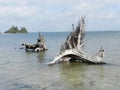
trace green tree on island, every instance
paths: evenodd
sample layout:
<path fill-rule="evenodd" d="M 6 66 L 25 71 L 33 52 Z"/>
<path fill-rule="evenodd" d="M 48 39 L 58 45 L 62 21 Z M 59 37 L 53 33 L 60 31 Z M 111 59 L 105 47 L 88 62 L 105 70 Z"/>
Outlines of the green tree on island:
<path fill-rule="evenodd" d="M 7 33 L 28 33 L 26 28 L 25 27 L 21 27 L 20 31 L 18 28 L 18 27 L 13 25 L 11 28 L 4 32 Z"/>
<path fill-rule="evenodd" d="M 25 27 L 21 27 L 21 31 L 20 29 L 21 33 L 27 33 L 27 29 Z"/>

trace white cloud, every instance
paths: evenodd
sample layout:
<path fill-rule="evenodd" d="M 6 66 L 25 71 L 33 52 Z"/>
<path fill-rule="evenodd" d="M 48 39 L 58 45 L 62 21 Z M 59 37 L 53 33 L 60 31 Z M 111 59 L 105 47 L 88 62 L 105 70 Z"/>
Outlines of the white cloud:
<path fill-rule="evenodd" d="M 18 17 L 22 18 L 20 17 L 26 17 L 26 18 L 36 14 L 38 10 L 39 9 L 35 6 L 29 5 L 29 4 L 28 0 L 0 0 L 0 17 L 3 18 L 16 17 L 20 18 Z"/>
<path fill-rule="evenodd" d="M 99 0 L 101 1 L 95 0 L 91 0 L 93 1 L 87 0 L 0 0 L 0 16 L 1 20 L 5 21 L 4 19 L 6 19 L 6 20 L 6 24 L 8 23 L 7 19 L 11 18 L 12 17 L 11 21 L 12 23 L 12 19 L 18 19 L 17 22 L 17 23 L 21 24 L 21 23 L 26 25 L 29 27 L 35 23 L 37 22 L 37 23 L 34 27 L 41 27 L 39 26 L 40 25 L 45 29 L 49 31 L 50 27 L 51 28 L 56 30 L 56 28 L 60 28 L 64 30 L 70 26 L 72 22 L 73 23 L 76 22 L 78 18 L 82 15 L 84 15 L 87 13 L 88 13 L 87 17 L 89 20 L 89 22 L 94 22 L 94 24 L 92 26 L 93 29 L 96 26 L 102 25 L 103 22 L 107 23 L 111 22 L 110 21 L 111 20 L 118 20 L 114 18 L 120 18 L 119 14 L 120 14 L 119 10 L 120 6 L 118 5 L 120 2 L 119 0 Z M 23 20 L 27 18 L 27 21 Z M 106 21 L 108 20 L 109 18 L 109 21 Z M 38 24 L 40 24 L 38 26 L 37 25 Z M 23 19 L 21 19 L 22 17 Z M 29 21 L 29 25 L 28 23 Z M 98 24 L 100 25 L 97 25 Z"/>
<path fill-rule="evenodd" d="M 30 6 L 32 7 L 29 6 L 20 7 L 18 7 L 20 6 L 16 7 L 0 7 L 0 14 L 1 16 L 0 17 L 7 17 L 12 16 L 25 17 L 29 17 L 36 14 L 36 13 L 38 9 L 35 7 Z"/>
<path fill-rule="evenodd" d="M 13 2 L 17 0 L 0 0 L 0 3 L 4 3 Z"/>
<path fill-rule="evenodd" d="M 15 14 L 21 17 L 29 17 L 34 15 L 37 14 L 38 8 L 30 6 L 26 6 L 22 7 L 17 7 L 14 11 Z"/>
<path fill-rule="evenodd" d="M 10 4 L 15 5 L 24 5 L 28 3 L 28 0 L 0 0 L 0 5 L 4 4 L 8 5 L 12 5 Z"/>
<path fill-rule="evenodd" d="M 111 3 L 120 3 L 120 0 L 106 0 L 106 2 Z"/>
<path fill-rule="evenodd" d="M 112 11 L 110 12 L 104 16 L 109 19 L 113 19 L 117 17 L 118 17 L 116 13 L 117 12 Z"/>

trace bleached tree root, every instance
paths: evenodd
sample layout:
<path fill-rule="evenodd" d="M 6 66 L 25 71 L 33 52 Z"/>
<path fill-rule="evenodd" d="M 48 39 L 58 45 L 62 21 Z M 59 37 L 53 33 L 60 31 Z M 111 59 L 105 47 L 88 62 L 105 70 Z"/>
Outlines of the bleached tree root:
<path fill-rule="evenodd" d="M 37 52 L 46 51 L 47 49 L 45 42 L 45 40 L 44 36 L 39 33 L 39 37 L 36 44 L 31 45 L 31 44 L 22 43 L 22 46 L 25 46 L 25 50 L 28 51 L 32 51 Z"/>
<path fill-rule="evenodd" d="M 85 53 L 84 52 L 82 49 L 86 43 L 87 42 L 84 38 L 85 34 L 85 17 L 82 17 L 80 21 L 79 21 L 77 26 L 75 30 L 74 29 L 74 24 L 72 24 L 73 28 L 73 30 L 69 35 L 66 40 L 65 43 L 62 44 L 61 47 L 59 54 L 55 57 L 53 61 L 49 62 L 48 65 L 50 65 L 60 62 L 67 61 L 72 61 L 70 60 L 75 61 L 76 61 L 76 60 L 84 63 L 93 64 L 104 64 L 106 63 L 102 61 L 102 60 L 104 56 L 104 49 L 105 48 L 101 47 L 97 54 L 93 56 L 89 56 Z"/>

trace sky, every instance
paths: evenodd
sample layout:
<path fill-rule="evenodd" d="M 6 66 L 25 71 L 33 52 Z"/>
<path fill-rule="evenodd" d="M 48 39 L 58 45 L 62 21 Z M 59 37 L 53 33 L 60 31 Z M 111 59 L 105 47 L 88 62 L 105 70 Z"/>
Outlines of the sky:
<path fill-rule="evenodd" d="M 72 29 L 72 25 L 73 23 L 76 25 L 81 16 L 87 15 L 86 16 L 86 30 L 89 31 L 114 31 L 119 30 L 120 32 L 120 0 L 0 0 L 0 32 L 3 32 L 9 29 L 12 25 L 17 26 L 18 26 L 18 28 L 22 27 L 26 27 L 29 33 L 30 32 L 40 32 L 38 31 L 45 32 L 56 32 L 71 31 Z"/>

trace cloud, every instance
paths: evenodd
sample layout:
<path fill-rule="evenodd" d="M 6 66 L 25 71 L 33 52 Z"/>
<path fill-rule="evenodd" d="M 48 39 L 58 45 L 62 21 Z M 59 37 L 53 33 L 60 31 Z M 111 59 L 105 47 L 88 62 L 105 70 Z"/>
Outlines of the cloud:
<path fill-rule="evenodd" d="M 18 7 L 20 6 L 16 7 L 0 7 L 0 12 L 1 10 L 0 14 L 1 16 L 0 17 L 11 17 L 9 16 L 16 17 L 21 17 L 19 18 L 26 17 L 26 18 L 34 15 L 35 15 L 37 11 L 37 8 L 35 7 L 30 6 L 32 7 L 29 6 L 20 7 Z"/>
<path fill-rule="evenodd" d="M 72 23 L 77 22 L 77 21 L 81 15 L 89 14 L 87 16 L 87 20 L 88 19 L 90 25 L 91 26 L 87 28 L 93 28 L 91 29 L 98 28 L 110 28 L 106 25 L 107 26 L 100 26 L 98 25 L 103 25 L 102 23 L 108 24 L 110 22 L 114 20 L 115 22 L 115 20 L 119 22 L 120 20 L 120 14 L 119 10 L 120 6 L 119 5 L 120 1 L 118 0 L 99 0 L 101 1 L 95 0 L 91 0 L 93 1 L 87 0 L 0 0 L 0 14 L 1 24 L 3 21 L 6 25 L 9 23 L 22 24 L 28 27 L 29 27 L 30 31 L 35 30 L 39 30 L 37 29 L 42 28 L 42 30 L 50 31 L 51 30 L 57 30 L 55 31 L 62 29 L 60 30 L 64 31 L 68 29 L 65 29 L 70 27 Z M 117 22 L 116 26 L 118 24 Z M 33 26 L 34 24 L 34 28 Z M 112 26 L 111 24 L 110 26 Z"/>
<path fill-rule="evenodd" d="M 19 16 L 22 17 L 30 17 L 35 15 L 36 13 L 37 15 L 38 8 L 31 6 L 25 6 L 23 7 L 16 7 L 16 8 L 13 13 L 14 13 Z"/>
<path fill-rule="evenodd" d="M 5 5 L 26 5 L 28 2 L 28 0 L 0 0 L 0 5 L 4 4 Z"/>
<path fill-rule="evenodd" d="M 37 13 L 38 9 L 36 6 L 29 5 L 29 4 L 28 0 L 18 0 L 20 1 L 16 0 L 0 0 L 0 17 L 3 18 L 16 17 L 20 18 L 24 18 L 27 17 L 25 18 L 35 15 Z"/>

